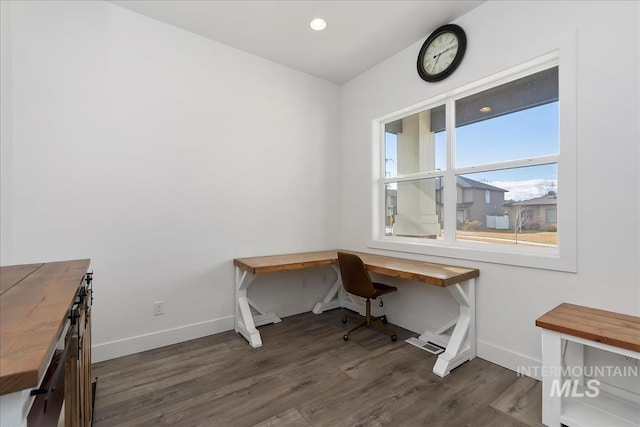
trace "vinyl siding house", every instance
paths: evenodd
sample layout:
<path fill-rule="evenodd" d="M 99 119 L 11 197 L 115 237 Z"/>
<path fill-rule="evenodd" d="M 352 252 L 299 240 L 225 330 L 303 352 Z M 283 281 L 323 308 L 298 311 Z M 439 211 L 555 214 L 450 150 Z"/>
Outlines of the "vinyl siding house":
<path fill-rule="evenodd" d="M 457 204 L 456 222 L 459 228 L 464 226 L 465 222 L 472 221 L 476 221 L 480 222 L 482 228 L 487 227 L 486 220 L 486 216 L 501 216 L 505 214 L 505 206 L 504 194 L 508 191 L 506 190 L 464 177 L 458 175 L 456 184 Z M 391 216 L 397 215 L 397 190 L 390 188 L 386 190 L 387 204 L 387 226 L 391 225 Z M 436 211 L 441 225 L 443 220 L 442 203 L 442 191 L 444 187 L 440 179 L 436 181 Z"/>
<path fill-rule="evenodd" d="M 553 191 L 549 191 L 548 193 L 542 196 L 518 202 L 512 201 L 507 201 L 505 205 L 510 217 L 515 217 L 517 207 L 522 207 L 527 216 L 527 220 L 523 227 L 525 229 L 553 230 L 557 223 L 557 193 Z"/>
<path fill-rule="evenodd" d="M 486 220 L 486 216 L 500 216 L 505 214 L 504 203 L 504 194 L 508 191 L 500 188 L 464 177 L 458 175 L 457 180 L 457 205 L 456 220 L 458 228 L 462 227 L 466 222 L 476 221 L 480 222 L 482 228 L 487 227 Z"/>

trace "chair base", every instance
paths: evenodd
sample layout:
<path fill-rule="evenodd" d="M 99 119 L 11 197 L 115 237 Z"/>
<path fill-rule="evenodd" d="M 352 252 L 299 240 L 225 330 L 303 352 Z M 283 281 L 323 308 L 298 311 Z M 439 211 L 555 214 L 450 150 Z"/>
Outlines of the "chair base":
<path fill-rule="evenodd" d="M 371 316 L 371 304 L 370 299 L 367 299 L 366 304 L 366 316 L 345 315 L 342 320 L 343 324 L 347 322 L 347 319 L 350 319 L 361 322 L 359 324 L 347 332 L 342 338 L 347 342 L 352 332 L 364 327 L 371 327 L 389 335 L 392 341 L 397 341 L 397 334 L 395 330 L 385 325 L 387 322 L 385 315 L 379 317 Z"/>

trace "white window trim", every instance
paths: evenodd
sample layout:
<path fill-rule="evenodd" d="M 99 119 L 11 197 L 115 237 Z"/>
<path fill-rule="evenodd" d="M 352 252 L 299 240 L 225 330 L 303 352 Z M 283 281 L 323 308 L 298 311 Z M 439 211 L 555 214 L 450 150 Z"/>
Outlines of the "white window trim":
<path fill-rule="evenodd" d="M 576 61 L 575 34 L 573 33 L 561 40 L 558 50 L 476 82 L 440 95 L 423 102 L 381 117 L 372 121 L 372 237 L 368 246 L 372 248 L 468 260 L 570 272 L 577 272 L 577 243 L 576 156 L 577 142 L 576 119 L 577 100 L 576 85 Z M 500 163 L 501 168 L 558 163 L 558 189 L 561 199 L 557 209 L 557 222 L 559 233 L 558 248 L 553 250 L 530 247 L 514 247 L 455 241 L 455 212 L 445 211 L 445 240 L 426 240 L 385 235 L 384 225 L 385 205 L 385 182 L 390 181 L 384 178 L 384 125 L 389 122 L 440 105 L 444 102 L 454 103 L 454 99 L 489 86 L 495 86 L 550 67 L 559 64 L 559 133 L 560 147 L 559 154 L 505 162 Z M 454 159 L 453 146 L 448 139 L 454 137 L 447 132 L 447 170 L 413 174 L 409 177 L 398 176 L 390 180 L 394 182 L 442 176 L 448 188 L 455 188 L 455 176 L 452 169 Z M 482 165 L 456 169 L 456 174 L 472 173 L 498 169 L 495 163 L 486 167 Z M 455 206 L 456 191 L 447 191 L 444 195 L 444 206 Z M 450 128 L 455 126 L 455 116 L 448 114 L 446 119 Z"/>

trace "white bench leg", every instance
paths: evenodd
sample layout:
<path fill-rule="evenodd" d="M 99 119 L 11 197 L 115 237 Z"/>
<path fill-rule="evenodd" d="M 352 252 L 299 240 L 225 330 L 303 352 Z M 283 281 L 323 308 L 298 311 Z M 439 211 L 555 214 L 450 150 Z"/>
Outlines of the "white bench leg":
<path fill-rule="evenodd" d="M 556 393 L 552 394 L 554 383 L 556 388 L 562 384 L 562 363 L 561 334 L 557 332 L 545 329 L 542 329 L 542 423 L 547 426 L 556 427 L 560 426 L 561 404 L 561 393 Z"/>

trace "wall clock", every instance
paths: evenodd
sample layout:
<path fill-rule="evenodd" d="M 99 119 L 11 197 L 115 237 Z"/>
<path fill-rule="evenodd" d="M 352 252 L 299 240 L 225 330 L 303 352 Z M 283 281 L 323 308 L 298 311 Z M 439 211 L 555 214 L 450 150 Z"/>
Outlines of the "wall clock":
<path fill-rule="evenodd" d="M 430 34 L 422 46 L 418 55 L 417 66 L 418 73 L 422 79 L 428 82 L 437 82 L 449 76 L 459 65 L 465 53 L 466 47 L 466 35 L 464 31 L 460 26 L 453 24 L 448 24 L 440 27 Z"/>

